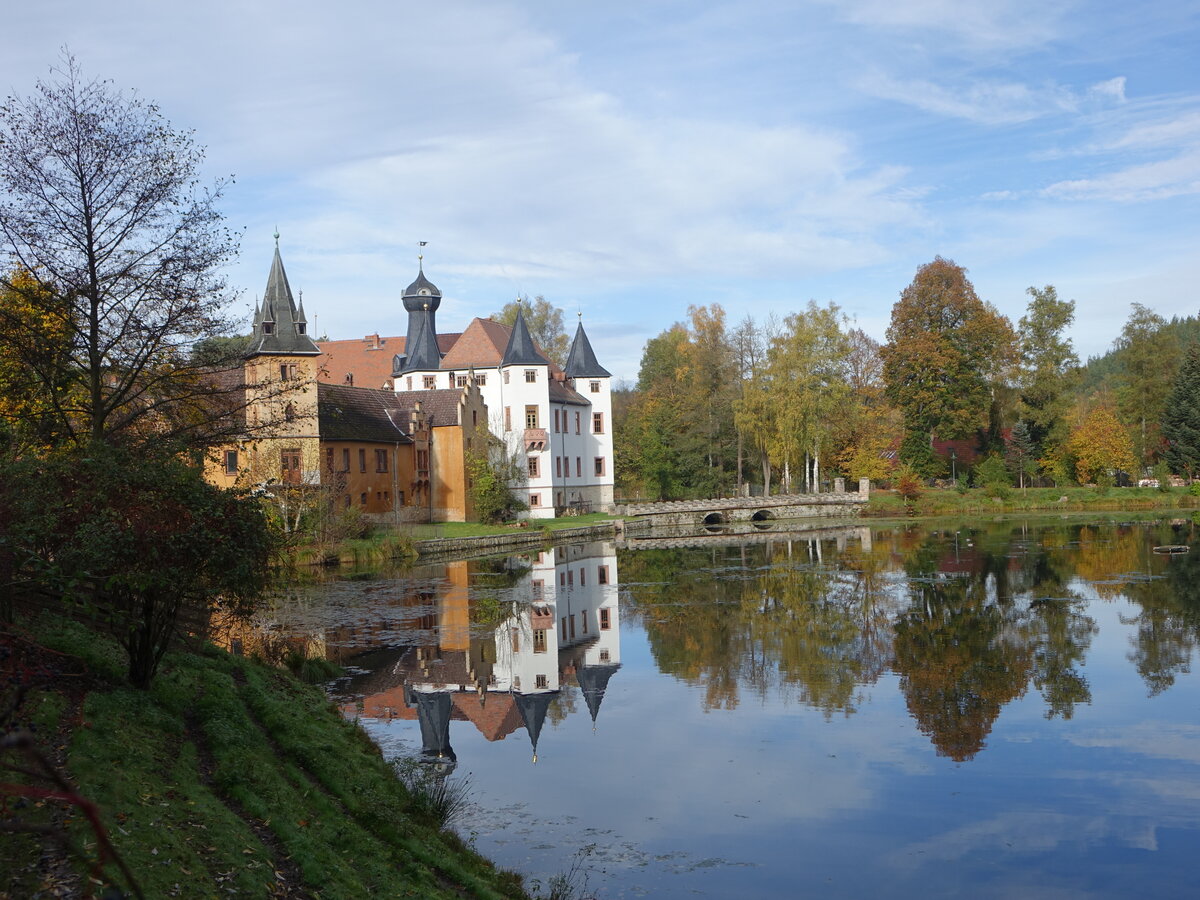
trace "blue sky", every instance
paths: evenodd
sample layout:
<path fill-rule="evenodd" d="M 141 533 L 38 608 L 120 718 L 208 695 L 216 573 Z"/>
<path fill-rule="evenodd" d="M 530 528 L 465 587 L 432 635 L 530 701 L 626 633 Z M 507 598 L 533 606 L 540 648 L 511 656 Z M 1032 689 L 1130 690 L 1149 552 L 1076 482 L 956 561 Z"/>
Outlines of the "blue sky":
<path fill-rule="evenodd" d="M 230 273 L 246 313 L 265 285 L 276 225 L 292 287 L 301 289 L 316 330 L 337 339 L 406 331 L 399 294 L 415 273 L 417 241 L 426 241 L 426 272 L 445 294 L 438 325 L 447 332 L 498 309 L 518 293 L 545 296 L 573 318 L 579 310 L 601 361 L 619 376 L 635 378 L 644 342 L 687 314 L 687 306 L 721 303 L 731 323 L 831 301 L 880 340 L 893 304 L 918 267 L 939 254 L 967 267 L 979 294 L 1016 322 L 1025 309 L 1027 286 L 1050 284 L 1078 304 L 1073 339 L 1082 357 L 1108 350 L 1136 301 L 1168 317 L 1200 312 L 1200 3 L 1057 3 L 1040 0 L 812 0 L 808 2 L 459 2 L 415 3 L 216 0 L 187 4 L 45 0 L 6 11 L 9 40 L 0 61 L 0 91 L 27 94 L 68 45 L 85 70 L 156 101 L 176 126 L 194 129 L 211 175 L 236 175 L 222 203 L 230 225 L 243 230 L 241 261 Z"/>

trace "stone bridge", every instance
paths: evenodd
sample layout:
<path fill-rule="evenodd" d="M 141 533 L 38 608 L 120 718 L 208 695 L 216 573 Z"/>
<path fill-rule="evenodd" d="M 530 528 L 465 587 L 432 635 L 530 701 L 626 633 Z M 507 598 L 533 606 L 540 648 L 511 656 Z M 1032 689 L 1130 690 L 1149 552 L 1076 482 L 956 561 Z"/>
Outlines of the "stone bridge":
<path fill-rule="evenodd" d="M 845 492 L 842 479 L 835 479 L 835 491 L 826 493 L 781 495 L 631 504 L 616 507 L 619 514 L 643 519 L 653 526 L 720 526 L 738 522 L 764 522 L 776 519 L 795 519 L 819 517 L 849 517 L 858 515 L 869 498 L 869 481 L 861 479 L 858 492 Z"/>
<path fill-rule="evenodd" d="M 717 528 L 699 533 L 672 535 L 662 535 L 653 531 L 646 538 L 633 535 L 617 540 L 616 546 L 621 549 L 669 549 L 726 546 L 741 546 L 747 544 L 786 544 L 835 540 L 839 552 L 844 551 L 848 540 L 857 540 L 867 552 L 873 546 L 870 526 L 842 526 L 808 526 L 798 529 L 778 530 L 759 530 L 754 528 L 738 531 L 728 528 Z"/>

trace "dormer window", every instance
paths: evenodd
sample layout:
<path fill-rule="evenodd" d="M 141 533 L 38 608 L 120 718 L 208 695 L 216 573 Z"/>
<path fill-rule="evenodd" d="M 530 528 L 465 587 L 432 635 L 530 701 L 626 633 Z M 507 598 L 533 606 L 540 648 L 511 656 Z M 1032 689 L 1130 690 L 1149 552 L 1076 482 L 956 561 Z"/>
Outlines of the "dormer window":
<path fill-rule="evenodd" d="M 422 288 L 418 290 L 418 294 L 422 296 L 430 296 L 431 292 L 426 288 Z"/>
<path fill-rule="evenodd" d="M 273 333 L 274 327 L 274 323 L 270 322 L 263 322 L 262 325 L 263 333 L 268 335 Z"/>
<path fill-rule="evenodd" d="M 296 322 L 296 329 L 298 334 L 304 334 L 306 330 L 306 323 L 302 322 Z"/>

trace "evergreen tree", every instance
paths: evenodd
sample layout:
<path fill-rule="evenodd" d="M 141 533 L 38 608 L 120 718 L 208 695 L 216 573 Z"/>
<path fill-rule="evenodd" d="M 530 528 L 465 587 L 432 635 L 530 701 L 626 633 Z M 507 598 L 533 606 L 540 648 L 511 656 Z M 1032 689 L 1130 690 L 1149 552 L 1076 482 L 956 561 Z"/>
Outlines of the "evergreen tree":
<path fill-rule="evenodd" d="M 1165 405 L 1162 418 L 1162 435 L 1166 442 L 1164 453 L 1165 459 L 1173 473 L 1191 480 L 1200 474 L 1200 345 L 1193 345 L 1177 375 Z"/>

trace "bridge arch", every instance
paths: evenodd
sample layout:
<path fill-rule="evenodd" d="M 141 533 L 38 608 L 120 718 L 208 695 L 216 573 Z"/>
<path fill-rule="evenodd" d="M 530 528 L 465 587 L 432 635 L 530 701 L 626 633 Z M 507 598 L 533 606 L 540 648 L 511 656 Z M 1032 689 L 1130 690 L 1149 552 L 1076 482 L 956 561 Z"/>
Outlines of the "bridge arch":
<path fill-rule="evenodd" d="M 771 511 L 767 509 L 759 509 L 752 514 L 750 520 L 755 528 L 766 529 L 772 527 L 776 518 L 775 514 Z"/>
<path fill-rule="evenodd" d="M 714 511 L 705 515 L 701 524 L 707 527 L 714 526 L 722 526 L 727 524 L 728 520 L 725 514 L 721 512 Z"/>

